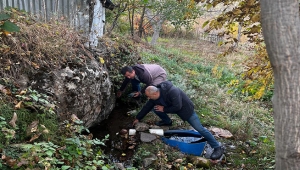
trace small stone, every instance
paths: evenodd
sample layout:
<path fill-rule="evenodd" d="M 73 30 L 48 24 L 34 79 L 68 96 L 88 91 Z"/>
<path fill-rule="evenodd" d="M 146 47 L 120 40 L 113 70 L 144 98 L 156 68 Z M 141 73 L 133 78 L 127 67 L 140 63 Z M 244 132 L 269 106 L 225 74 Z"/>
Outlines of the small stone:
<path fill-rule="evenodd" d="M 176 159 L 175 162 L 178 163 L 182 163 L 183 161 L 183 159 Z"/>

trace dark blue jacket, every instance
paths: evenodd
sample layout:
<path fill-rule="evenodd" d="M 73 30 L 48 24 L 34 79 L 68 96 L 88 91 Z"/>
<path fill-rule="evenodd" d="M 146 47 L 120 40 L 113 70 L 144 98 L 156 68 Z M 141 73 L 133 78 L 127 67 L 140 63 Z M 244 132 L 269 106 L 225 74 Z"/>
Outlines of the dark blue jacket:
<path fill-rule="evenodd" d="M 170 81 L 167 81 L 163 82 L 157 86 L 159 88 L 160 92 L 160 96 L 164 102 L 166 106 L 164 106 L 164 112 L 166 113 L 170 113 L 177 114 L 181 119 L 185 121 L 188 120 L 193 113 L 194 111 L 194 105 L 187 95 L 180 89 L 174 86 L 173 85 Z M 155 100 L 149 99 L 138 114 L 137 113 L 136 119 L 140 120 L 142 119 L 152 110 L 155 105 L 163 105 L 160 101 L 159 99 Z"/>

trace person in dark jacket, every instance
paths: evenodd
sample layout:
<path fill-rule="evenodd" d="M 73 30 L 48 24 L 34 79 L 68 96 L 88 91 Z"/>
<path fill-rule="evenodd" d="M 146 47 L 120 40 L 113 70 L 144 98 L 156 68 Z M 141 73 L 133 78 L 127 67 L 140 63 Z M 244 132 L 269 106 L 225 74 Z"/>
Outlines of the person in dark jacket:
<path fill-rule="evenodd" d="M 133 66 L 126 66 L 121 69 L 121 74 L 125 76 L 125 78 L 117 94 L 117 97 L 120 97 L 125 89 L 129 82 L 131 82 L 133 92 L 131 97 L 137 97 L 141 96 L 141 94 L 145 92 L 146 87 L 151 85 L 155 86 L 166 80 L 167 74 L 165 70 L 160 66 L 156 64 L 137 64 Z M 143 89 L 141 89 L 140 84 L 140 83 L 144 83 L 145 85 Z"/>
<path fill-rule="evenodd" d="M 194 110 L 194 105 L 187 95 L 180 89 L 176 87 L 169 81 L 165 81 L 158 85 L 157 87 L 153 86 L 148 86 L 145 91 L 145 93 L 149 100 L 147 102 L 140 111 L 137 115 L 135 121 L 134 119 L 133 125 L 140 121 L 152 110 L 163 120 L 156 122 L 156 125 L 161 126 L 172 126 L 172 121 L 166 113 L 173 113 L 178 115 L 183 121 L 187 121 L 191 126 L 203 136 L 214 150 L 211 155 L 211 159 L 215 160 L 220 158 L 224 151 L 223 149 L 214 137 L 207 129 L 203 127 L 198 116 L 197 115 Z"/>

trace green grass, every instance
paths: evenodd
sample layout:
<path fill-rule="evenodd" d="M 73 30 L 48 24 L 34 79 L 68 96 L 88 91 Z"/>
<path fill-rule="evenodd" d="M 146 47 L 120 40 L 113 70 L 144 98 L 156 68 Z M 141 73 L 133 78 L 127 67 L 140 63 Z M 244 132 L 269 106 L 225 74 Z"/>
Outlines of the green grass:
<path fill-rule="evenodd" d="M 238 75 L 242 70 L 244 59 L 248 56 L 241 56 L 244 53 L 237 53 L 242 57 L 238 58 L 233 53 L 226 61 L 215 54 L 215 56 L 209 54 L 203 55 L 190 51 L 186 48 L 178 48 L 179 43 L 179 39 L 174 46 L 170 45 L 168 47 L 163 43 L 167 42 L 169 44 L 175 41 L 165 39 L 155 48 L 155 52 L 143 51 L 142 54 L 144 63 L 156 63 L 165 68 L 168 73 L 168 79 L 172 81 L 174 85 L 180 88 L 191 98 L 195 105 L 195 109 L 200 118 L 203 125 L 207 127 L 213 126 L 229 130 L 233 135 L 234 142 L 245 142 L 263 136 L 267 136 L 271 141 L 274 141 L 273 118 L 272 119 L 270 108 L 262 107 L 261 101 L 249 101 L 240 93 L 229 93 L 229 90 L 239 91 L 233 87 L 229 87 L 229 83 L 234 80 L 242 81 Z M 275 163 L 273 162 L 275 154 L 274 147 L 274 142 L 271 142 L 261 147 L 262 143 L 258 141 L 259 145 L 252 148 L 258 150 L 256 154 L 248 155 L 241 159 L 240 155 L 236 159 L 234 156 L 231 158 L 236 167 L 245 163 L 249 168 L 254 165 L 259 169 L 263 167 L 256 165 L 255 160 L 266 158 L 263 162 L 270 167 Z M 217 51 L 217 48 L 210 51 Z"/>
<path fill-rule="evenodd" d="M 19 143 L 30 139 L 31 135 L 35 134 L 33 133 L 27 136 L 27 127 L 34 121 L 39 121 L 39 125 L 38 128 L 40 131 L 45 130 L 39 126 L 43 125 L 49 130 L 49 134 L 44 133 L 43 132 L 39 140 L 48 140 L 50 136 L 56 137 L 55 132 L 57 131 L 58 127 L 58 123 L 56 115 L 51 115 L 43 113 L 32 112 L 29 110 L 22 108 L 24 109 L 17 109 L 19 110 L 14 109 L 12 105 L 6 104 L 1 102 L 0 105 L 0 116 L 2 117 L 8 122 L 12 119 L 14 111 L 17 115 L 17 119 L 16 123 L 17 127 L 13 128 L 10 124 L 7 124 L 6 127 L 15 131 L 15 136 L 11 139 L 10 143 Z M 0 140 L 0 144 L 5 144 L 5 139 L 3 136 Z"/>

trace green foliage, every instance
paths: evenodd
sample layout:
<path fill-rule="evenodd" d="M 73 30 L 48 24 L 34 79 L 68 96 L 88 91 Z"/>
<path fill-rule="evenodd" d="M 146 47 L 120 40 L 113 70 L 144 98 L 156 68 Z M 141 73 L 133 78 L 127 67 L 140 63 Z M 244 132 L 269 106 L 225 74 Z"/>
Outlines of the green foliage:
<path fill-rule="evenodd" d="M 64 125 L 67 130 L 69 138 L 65 138 L 64 140 L 60 142 L 62 145 L 55 144 L 50 141 L 46 142 L 36 142 L 32 144 L 21 144 L 17 147 L 21 149 L 16 158 L 15 164 L 11 165 L 11 168 L 15 169 L 19 169 L 34 168 L 43 167 L 46 169 L 85 169 L 87 170 L 100 168 L 104 169 L 108 169 L 113 168 L 112 166 L 107 164 L 104 160 L 105 156 L 99 147 L 95 147 L 103 144 L 107 140 L 108 136 L 104 139 L 100 140 L 96 138 L 97 139 L 92 139 L 88 136 L 82 135 L 81 132 L 85 129 L 82 125 L 82 121 L 70 122 L 66 121 Z M 11 153 L 12 148 L 7 148 L 5 153 Z"/>
<path fill-rule="evenodd" d="M 253 58 L 249 58 L 247 62 L 247 70 L 243 73 L 242 77 L 246 82 L 240 82 L 240 84 L 236 84 L 237 89 L 232 89 L 231 92 L 235 91 L 236 93 L 238 88 L 242 94 L 248 97 L 248 100 L 257 100 L 261 99 L 265 100 L 269 100 L 272 95 L 273 85 L 274 82 L 272 69 L 267 55 L 265 45 L 264 47 L 263 42 L 262 31 L 260 21 L 260 8 L 258 0 L 227 0 L 223 1 L 217 0 L 215 1 L 203 0 L 200 2 L 206 2 L 207 9 L 214 7 L 221 3 L 227 6 L 236 6 L 230 10 L 224 11 L 218 16 L 210 21 L 206 21 L 203 25 L 203 27 L 209 24 L 209 28 L 208 31 L 215 29 L 217 30 L 223 28 L 227 28 L 220 34 L 232 36 L 230 40 L 224 44 L 230 43 L 234 43 L 238 41 L 233 35 L 236 31 L 236 26 L 238 22 L 243 28 L 242 34 L 248 37 L 248 43 L 254 43 L 256 46 L 256 54 Z M 224 54 L 227 54 L 231 51 L 229 50 Z M 238 2 L 238 5 L 233 5 Z"/>
<path fill-rule="evenodd" d="M 48 96 L 44 94 L 31 89 L 27 89 L 20 92 L 17 90 L 11 90 L 11 96 L 24 103 L 23 105 L 18 104 L 14 107 L 4 103 L 0 104 L 0 110 L 1 114 L 0 119 L 0 128 L 2 132 L 0 135 L 0 146 L 3 148 L 2 153 L 3 159 L 0 160 L 0 165 L 2 168 L 15 169 L 24 169 L 29 168 L 31 169 L 43 167 L 46 169 L 95 169 L 100 168 L 105 169 L 114 168 L 105 162 L 106 157 L 98 146 L 104 144 L 108 137 L 102 140 L 97 139 L 93 139 L 89 136 L 82 135 L 82 132 L 89 130 L 82 126 L 83 121 L 69 122 L 67 121 L 60 125 L 60 130 L 59 132 L 57 118 L 56 114 L 47 106 L 51 105 L 48 100 Z M 17 115 L 16 127 L 12 127 L 11 123 L 7 124 L 7 120 L 11 120 L 14 113 Z M 9 85 L 9 82 L 0 82 L 13 89 L 15 88 Z M 31 126 L 33 122 L 37 122 L 36 126 Z M 30 141 L 26 144 L 24 141 Z M 35 141 L 33 144 L 30 142 Z"/>
<path fill-rule="evenodd" d="M 35 108 L 36 108 L 37 111 L 40 111 L 46 114 L 50 114 L 55 115 L 54 108 L 55 110 L 55 104 L 49 102 L 48 100 L 49 96 L 45 94 L 37 92 L 36 90 L 31 90 L 33 89 L 29 88 L 21 92 L 20 93 L 20 94 L 15 95 L 18 99 L 22 101 L 26 107 Z"/>
<path fill-rule="evenodd" d="M 11 124 L 7 125 L 9 127 L 15 130 L 14 138 L 9 143 L 18 143 L 23 141 L 28 140 L 35 135 L 40 136 L 38 140 L 46 140 L 50 138 L 50 136 L 54 136 L 58 128 L 58 123 L 56 113 L 54 113 L 53 106 L 48 100 L 48 96 L 42 93 L 38 93 L 37 91 L 29 89 L 20 92 L 16 90 L 13 90 L 16 87 L 9 85 L 9 82 L 1 82 L 1 84 L 5 84 L 6 86 L 11 88 L 12 94 L 17 99 L 19 104 L 14 106 L 1 102 L 0 111 L 3 117 L 7 120 L 12 120 L 14 113 L 17 116 L 16 127 L 13 128 Z M 37 121 L 37 129 L 33 132 L 29 132 L 28 128 L 32 122 Z M 8 141 L 2 141 L 6 138 L 0 138 L 0 143 L 5 143 Z"/>
<path fill-rule="evenodd" d="M 119 89 L 124 79 L 124 77 L 120 72 L 121 68 L 125 66 L 130 66 L 140 62 L 140 56 L 137 52 L 135 44 L 134 45 L 132 41 L 128 41 L 129 37 L 116 34 L 112 34 L 111 33 L 109 41 L 104 36 L 103 41 L 103 45 L 105 45 L 104 49 L 105 48 L 110 49 L 114 49 L 115 51 L 105 56 L 103 56 L 105 61 L 107 64 L 107 69 L 109 70 L 110 80 L 113 82 L 115 90 L 116 91 Z M 115 41 L 111 41 L 111 39 L 113 40 Z"/>
<path fill-rule="evenodd" d="M 198 17 L 202 14 L 202 11 L 195 1 L 180 1 L 175 0 L 161 1 L 151 1 L 147 0 L 141 1 L 137 1 L 119 0 L 114 3 L 119 4 L 114 11 L 107 11 L 107 22 L 109 22 L 109 25 L 117 26 L 116 28 L 118 32 L 122 34 L 127 33 L 133 31 L 140 31 L 139 25 L 142 23 L 142 28 L 145 34 L 152 33 L 153 31 L 153 26 L 159 22 L 158 20 L 166 21 L 170 22 L 172 26 L 175 26 L 176 30 L 183 27 L 190 30 Z M 148 16 L 143 18 L 143 10 L 145 6 L 152 14 Z M 109 33 L 112 30 L 108 30 Z M 129 22 L 127 21 L 129 17 Z"/>
<path fill-rule="evenodd" d="M 16 18 L 15 14 L 19 12 L 16 9 L 12 8 L 7 8 L 7 9 L 1 12 L 0 13 L 0 35 L 4 33 L 6 35 L 7 35 L 13 32 L 19 32 L 21 28 L 14 23 Z"/>
<path fill-rule="evenodd" d="M 206 4 L 206 8 L 208 9 L 212 9 L 210 8 L 215 7 L 219 4 L 221 4 L 226 7 L 230 6 L 234 6 L 235 7 L 230 10 L 225 10 L 218 16 L 210 21 L 205 22 L 203 26 L 207 25 L 209 22 L 209 30 L 215 29 L 228 28 L 222 33 L 227 35 L 232 34 L 236 30 L 232 28 L 234 27 L 236 23 L 240 23 L 244 29 L 243 34 L 248 36 L 247 37 L 249 38 L 250 42 L 262 42 L 263 40 L 261 36 L 261 27 L 259 22 L 260 20 L 260 10 L 259 1 L 257 0 L 218 0 L 214 1 L 206 0 L 201 0 L 201 2 L 205 2 Z M 237 4 L 239 5 L 234 5 Z"/>
<path fill-rule="evenodd" d="M 8 14 L 4 13 L 0 13 L 0 31 L 1 31 L 0 33 L 2 34 L 4 32 L 8 33 L 13 32 L 19 32 L 20 30 L 20 28 L 15 24 L 8 19 L 12 19 L 11 18 Z"/>
<path fill-rule="evenodd" d="M 154 1 L 154 3 L 150 3 L 151 9 L 155 11 L 154 13 L 158 14 L 164 17 L 162 19 L 168 21 L 178 29 L 181 27 L 184 27 L 190 29 L 193 24 L 195 23 L 195 19 L 197 19 L 202 13 L 199 6 L 197 5 L 195 1 L 184 1 L 170 0 L 166 1 Z"/>
<path fill-rule="evenodd" d="M 151 150 L 153 150 L 148 147 L 146 146 L 148 145 L 142 145 L 144 146 L 140 146 L 136 151 L 132 159 L 137 166 L 142 165 L 144 159 L 151 154 Z"/>
<path fill-rule="evenodd" d="M 265 46 L 263 44 L 259 44 L 256 48 L 256 55 L 250 60 L 248 60 L 247 65 L 248 69 L 242 74 L 244 80 L 246 80 L 246 83 L 243 90 L 244 92 L 252 94 L 250 99 L 255 99 L 255 100 L 264 98 L 265 99 L 270 100 L 273 93 L 273 88 L 274 82 L 273 71 L 268 57 L 267 54 Z"/>
<path fill-rule="evenodd" d="M 1 148 L 8 145 L 10 141 L 14 138 L 15 132 L 15 130 L 7 124 L 5 118 L 1 116 L 0 117 L 0 128 L 2 132 L 1 134 L 0 132 L 0 148 Z"/>
<path fill-rule="evenodd" d="M 246 100 L 259 100 L 270 101 L 271 97 L 272 97 L 273 93 L 274 80 L 273 73 L 269 59 L 268 59 L 266 51 L 265 46 L 261 45 L 256 47 L 257 49 L 256 55 L 250 59 L 252 60 L 248 60 L 246 64 L 247 68 L 241 75 L 240 79 L 235 79 L 226 85 L 230 88 L 229 93 L 232 94 L 238 93 L 242 95 L 247 97 Z"/>
<path fill-rule="evenodd" d="M 143 166 L 143 161 L 146 157 L 147 158 L 155 156 L 157 159 L 155 162 L 148 167 L 146 168 L 151 169 L 166 169 L 166 165 L 170 163 L 171 162 L 173 162 L 175 166 L 174 160 L 179 157 L 178 156 L 180 153 L 180 151 L 171 147 L 165 147 L 165 143 L 164 145 L 161 141 L 157 141 L 156 143 L 149 144 L 145 143 L 141 144 L 137 150 L 136 151 L 132 160 L 135 166 L 142 170 Z"/>

